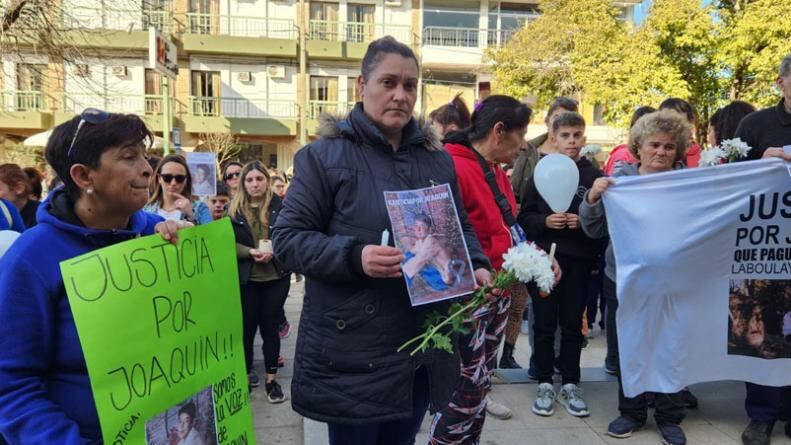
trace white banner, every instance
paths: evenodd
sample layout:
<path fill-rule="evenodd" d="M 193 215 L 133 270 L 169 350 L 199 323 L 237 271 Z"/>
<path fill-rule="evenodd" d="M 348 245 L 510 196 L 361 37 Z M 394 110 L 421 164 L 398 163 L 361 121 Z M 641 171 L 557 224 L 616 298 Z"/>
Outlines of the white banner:
<path fill-rule="evenodd" d="M 710 168 L 690 169 L 650 175 L 618 178 L 604 195 L 604 203 L 616 258 L 619 305 L 617 323 L 624 394 L 631 397 L 646 391 L 670 393 L 697 382 L 724 380 L 739 380 L 774 386 L 791 385 L 791 209 L 791 165 L 776 159 L 731 164 Z"/>

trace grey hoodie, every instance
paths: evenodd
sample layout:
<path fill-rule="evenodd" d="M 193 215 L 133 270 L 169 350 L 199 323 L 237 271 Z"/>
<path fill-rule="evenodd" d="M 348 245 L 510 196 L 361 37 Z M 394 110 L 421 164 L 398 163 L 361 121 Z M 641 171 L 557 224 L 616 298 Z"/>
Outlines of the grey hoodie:
<path fill-rule="evenodd" d="M 609 234 L 608 226 L 603 202 L 601 199 L 594 204 L 589 204 L 587 198 L 590 190 L 586 193 L 582 202 L 579 207 L 579 216 L 581 227 L 585 234 L 592 238 L 597 239 L 603 238 Z M 616 264 L 611 240 L 608 244 L 605 255 L 605 275 L 614 282 L 616 281 Z M 639 175 L 638 164 L 625 164 L 613 173 L 612 177 L 631 176 Z"/>

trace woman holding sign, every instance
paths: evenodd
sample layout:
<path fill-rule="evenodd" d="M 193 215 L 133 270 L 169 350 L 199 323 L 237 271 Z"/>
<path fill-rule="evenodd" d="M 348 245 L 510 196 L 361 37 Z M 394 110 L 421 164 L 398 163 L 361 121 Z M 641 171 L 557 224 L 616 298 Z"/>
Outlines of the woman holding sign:
<path fill-rule="evenodd" d="M 267 399 L 270 403 L 281 403 L 287 399 L 276 379 L 280 349 L 279 323 L 284 317 L 283 308 L 290 286 L 290 272 L 286 271 L 274 257 L 271 245 L 270 234 L 282 206 L 282 200 L 269 188 L 270 178 L 269 172 L 261 162 L 254 161 L 244 166 L 241 172 L 241 184 L 230 205 L 229 213 L 232 217 L 235 236 L 241 288 L 243 320 L 243 341 L 250 387 L 260 386 L 260 382 L 253 367 L 253 344 L 256 332 L 259 328 L 262 336 L 266 378 L 265 384 Z"/>
<path fill-rule="evenodd" d="M 46 159 L 64 183 L 64 187 L 53 190 L 37 211 L 38 225 L 20 236 L 0 261 L 0 415 L 0 435 L 11 444 L 79 444 L 100 443 L 102 436 L 85 361 L 59 267 L 60 262 L 95 250 L 158 231 L 167 239 L 175 241 L 176 227 L 189 225 L 169 221 L 164 224 L 159 216 L 142 211 L 148 197 L 148 188 L 152 171 L 146 160 L 146 143 L 154 138 L 141 119 L 134 115 L 111 114 L 92 108 L 53 129 L 45 151 Z"/>
<path fill-rule="evenodd" d="M 409 47 L 388 36 L 371 42 L 362 62 L 362 71 L 356 83 L 363 100 L 343 119 L 324 116 L 319 140 L 299 150 L 295 159 L 295 174 L 273 235 L 276 256 L 290 268 L 307 276 L 306 289 L 297 345 L 292 393 L 294 409 L 304 416 L 328 423 L 330 444 L 412 444 L 429 404 L 433 411 L 446 405 L 459 375 L 459 356 L 434 350 L 411 357 L 407 351 L 395 352 L 404 342 L 422 333 L 425 317 L 434 310 L 447 311 L 447 301 L 412 307 L 401 269 L 405 252 L 390 246 L 382 231 L 392 232 L 383 192 L 419 189 L 449 183 L 478 283 L 490 281 L 489 264 L 470 226 L 459 195 L 453 163 L 428 125 L 421 125 L 412 115 L 417 97 L 419 70 L 416 56 Z"/>
<path fill-rule="evenodd" d="M 613 177 L 644 175 L 664 172 L 683 167 L 684 156 L 691 140 L 691 126 L 684 117 L 673 111 L 659 111 L 642 116 L 630 130 L 629 148 L 639 163 L 625 165 L 614 172 Z M 664 444 L 681 445 L 686 444 L 686 437 L 680 425 L 685 416 L 685 397 L 683 392 L 671 394 L 655 393 L 655 419 Z M 613 182 L 611 178 L 603 177 L 595 180 L 579 208 L 580 223 L 584 233 L 593 238 L 601 238 L 609 234 L 602 196 Z M 617 438 L 626 438 L 646 423 L 648 403 L 646 394 L 631 398 L 625 396 L 622 389 L 619 365 L 619 410 L 621 415 L 609 424 L 607 434 Z M 604 288 L 605 296 L 608 300 L 606 329 L 617 334 L 616 262 L 611 241 L 607 246 Z M 616 363 L 620 364 L 617 347 L 615 353 Z"/>
<path fill-rule="evenodd" d="M 182 220 L 197 224 L 205 224 L 212 221 L 211 213 L 207 205 L 199 200 L 191 200 L 193 192 L 192 180 L 185 159 L 180 155 L 170 155 L 163 158 L 156 167 L 151 185 L 152 194 L 145 208 L 146 211 L 157 214 L 168 220 Z"/>

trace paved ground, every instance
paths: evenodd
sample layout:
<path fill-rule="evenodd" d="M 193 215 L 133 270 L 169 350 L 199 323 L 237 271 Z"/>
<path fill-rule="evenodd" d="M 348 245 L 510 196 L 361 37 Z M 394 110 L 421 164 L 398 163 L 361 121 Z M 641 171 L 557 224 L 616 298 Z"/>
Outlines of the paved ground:
<path fill-rule="evenodd" d="M 642 430 L 629 439 L 622 440 L 610 438 L 604 434 L 608 423 L 617 416 L 617 388 L 615 383 L 606 381 L 600 369 L 606 352 L 604 338 L 596 327 L 597 336 L 583 352 L 582 366 L 588 369 L 583 373 L 585 397 L 591 409 L 591 417 L 578 419 L 557 408 L 554 417 L 541 418 L 529 411 L 535 395 L 536 384 L 500 384 L 494 386 L 493 397 L 514 409 L 514 418 L 505 421 L 487 418 L 481 445 L 541 444 L 582 445 L 643 445 L 660 443 L 653 420 Z M 690 411 L 683 425 L 690 445 L 740 445 L 739 437 L 746 423 L 743 406 L 744 398 L 744 385 L 737 382 L 718 382 L 692 386 L 701 403 L 700 409 Z M 326 445 L 326 430 L 323 424 L 304 419 L 292 410 L 289 403 L 273 405 L 267 403 L 262 386 L 254 390 L 252 395 L 257 444 Z M 293 368 L 293 357 L 303 293 L 303 283 L 292 283 L 291 293 L 286 306 L 287 316 L 292 326 L 292 335 L 282 342 L 282 354 L 286 360 L 286 367 L 279 372 L 279 380 L 288 395 Z M 528 362 L 530 351 L 526 336 L 521 335 L 515 356 L 518 362 L 524 364 Z M 791 439 L 784 437 L 782 425 L 778 423 L 772 441 L 772 445 L 791 445 Z M 429 419 L 428 415 L 416 444 L 426 444 Z M 262 369 L 263 365 L 260 347 L 256 347 L 257 368 Z"/>

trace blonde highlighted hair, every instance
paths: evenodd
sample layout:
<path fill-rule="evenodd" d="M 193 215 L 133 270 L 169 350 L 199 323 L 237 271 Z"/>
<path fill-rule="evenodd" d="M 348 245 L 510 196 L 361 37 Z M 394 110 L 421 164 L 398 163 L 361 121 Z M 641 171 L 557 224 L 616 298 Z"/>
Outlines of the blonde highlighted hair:
<path fill-rule="evenodd" d="M 691 144 L 691 125 L 684 115 L 674 111 L 668 110 L 662 110 L 650 113 L 639 118 L 630 130 L 629 147 L 631 153 L 639 160 L 639 149 L 647 138 L 658 133 L 667 133 L 672 139 L 676 146 L 676 161 L 684 159 L 686 151 Z"/>
<path fill-rule="evenodd" d="M 249 193 L 244 185 L 247 175 L 254 170 L 261 172 L 267 178 L 267 186 L 265 187 L 264 198 L 259 215 L 259 221 L 264 225 L 268 225 L 268 218 L 269 214 L 268 209 L 272 199 L 273 193 L 271 189 L 271 176 L 264 164 L 259 161 L 252 161 L 243 166 L 240 176 L 240 184 L 230 203 L 229 210 L 229 214 L 233 217 L 237 217 L 242 214 L 249 223 L 253 221 L 252 202 Z"/>

